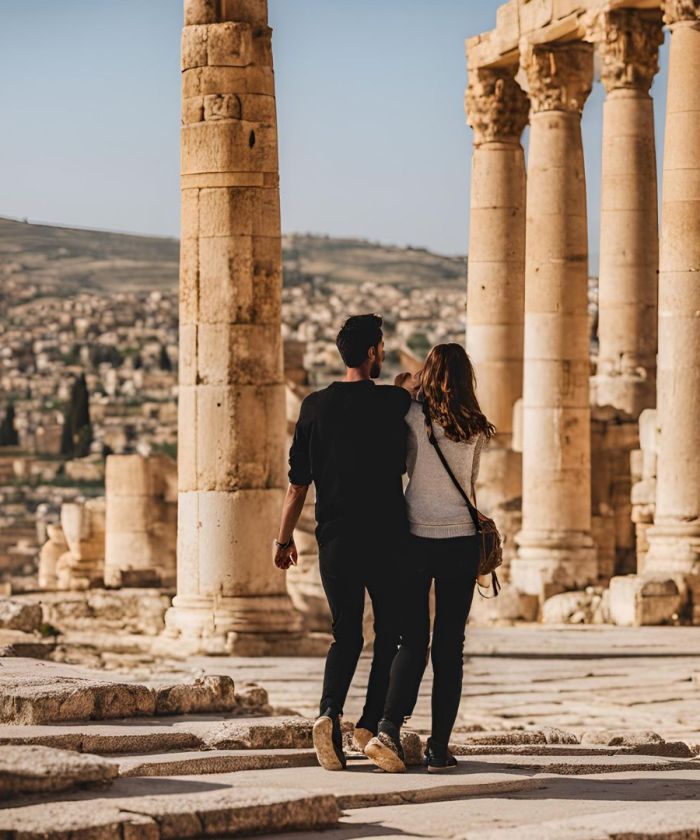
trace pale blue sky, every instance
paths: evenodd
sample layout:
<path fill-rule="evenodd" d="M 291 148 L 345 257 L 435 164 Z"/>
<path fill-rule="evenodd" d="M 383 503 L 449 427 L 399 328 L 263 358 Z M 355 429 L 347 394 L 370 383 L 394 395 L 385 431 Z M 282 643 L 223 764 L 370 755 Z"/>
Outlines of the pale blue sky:
<path fill-rule="evenodd" d="M 464 253 L 467 247 L 471 131 L 465 125 L 463 103 L 465 80 L 464 38 L 494 26 L 497 0 L 269 0 L 276 69 L 279 120 L 283 222 L 284 232 L 312 232 L 428 247 L 444 253 Z M 179 49 L 182 9 L 178 0 L 0 0 L 0 87 L 3 109 L 0 137 L 0 214 L 66 224 L 154 234 L 178 235 Z M 591 252 L 597 254 L 602 88 L 597 83 L 585 109 L 583 124 L 588 179 Z M 662 70 L 654 84 L 659 160 L 661 156 L 668 45 L 662 49 Z"/>

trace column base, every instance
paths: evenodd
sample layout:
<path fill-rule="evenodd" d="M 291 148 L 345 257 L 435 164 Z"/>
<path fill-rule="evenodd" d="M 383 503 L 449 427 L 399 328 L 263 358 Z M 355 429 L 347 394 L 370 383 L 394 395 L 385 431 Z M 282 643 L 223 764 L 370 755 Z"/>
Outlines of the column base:
<path fill-rule="evenodd" d="M 649 547 L 644 559 L 643 568 L 639 571 L 645 575 L 667 575 L 681 580 L 687 575 L 700 575 L 700 525 L 689 526 L 688 523 L 656 523 L 646 531 Z"/>
<path fill-rule="evenodd" d="M 193 655 L 284 656 L 316 655 L 327 651 L 327 638 L 320 640 L 303 632 L 301 616 L 293 607 L 288 594 L 278 595 L 222 598 L 218 597 L 176 596 L 165 617 L 166 628 L 154 645 L 154 652 L 182 657 Z"/>
<path fill-rule="evenodd" d="M 515 537 L 518 548 L 517 554 L 511 563 L 510 580 L 520 592 L 539 596 L 542 600 L 564 591 L 580 589 L 597 581 L 597 566 L 596 551 L 591 535 L 583 532 L 521 532 Z"/>

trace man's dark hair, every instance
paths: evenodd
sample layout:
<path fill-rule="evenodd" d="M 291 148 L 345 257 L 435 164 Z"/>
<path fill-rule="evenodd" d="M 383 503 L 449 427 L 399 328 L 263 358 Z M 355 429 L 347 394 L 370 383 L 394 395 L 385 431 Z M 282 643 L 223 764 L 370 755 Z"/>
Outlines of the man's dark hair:
<path fill-rule="evenodd" d="M 337 346 L 344 363 L 349 368 L 358 368 L 368 357 L 368 352 L 370 347 L 377 347 L 383 338 L 382 327 L 383 320 L 381 316 L 374 314 L 351 316 L 346 320 L 338 334 L 336 341 Z"/>

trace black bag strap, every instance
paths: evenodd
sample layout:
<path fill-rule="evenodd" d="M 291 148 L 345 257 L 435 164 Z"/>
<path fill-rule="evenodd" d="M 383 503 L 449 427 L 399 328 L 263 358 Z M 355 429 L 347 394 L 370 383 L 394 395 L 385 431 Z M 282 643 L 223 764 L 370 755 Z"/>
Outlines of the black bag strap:
<path fill-rule="evenodd" d="M 477 510 L 469 498 L 467 494 L 455 476 L 444 455 L 435 436 L 430 416 L 428 404 L 424 400 L 422 407 L 429 441 L 434 448 L 445 470 L 456 488 L 464 500 L 467 506 L 477 533 L 481 533 L 482 530 Z"/>

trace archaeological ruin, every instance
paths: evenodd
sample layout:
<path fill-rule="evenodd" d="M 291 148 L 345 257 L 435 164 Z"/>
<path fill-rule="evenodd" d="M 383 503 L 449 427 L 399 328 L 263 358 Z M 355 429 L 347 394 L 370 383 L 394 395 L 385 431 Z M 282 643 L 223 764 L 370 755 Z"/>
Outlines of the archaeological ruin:
<path fill-rule="evenodd" d="M 700 408 L 700 192 L 700 4 L 695 0 L 511 0 L 498 9 L 495 29 L 467 39 L 466 117 L 473 134 L 465 346 L 476 364 L 480 401 L 499 431 L 482 458 L 477 498 L 505 532 L 505 587 L 499 601 L 476 610 L 475 622 L 524 620 L 632 623 L 696 623 L 700 614 Z M 286 482 L 286 453 L 301 400 L 311 388 L 300 343 L 282 341 L 279 176 L 272 44 L 265 0 L 186 0 L 182 40 L 181 235 L 177 466 L 166 454 L 110 454 L 104 467 L 89 458 L 70 462 L 75 476 L 105 479 L 105 496 L 64 503 L 59 523 L 44 526 L 37 578 L 41 592 L 123 591 L 128 614 L 136 590 L 174 595 L 171 607 L 155 621 L 160 652 L 259 655 L 322 652 L 329 621 L 318 570 L 311 495 L 297 533 L 301 561 L 285 579 L 270 565 L 269 550 Z M 589 289 L 586 192 L 580 120 L 597 73 L 605 91 L 602 149 L 599 283 L 593 324 Z M 664 36 L 671 40 L 659 227 L 652 89 Z M 16 534 L 18 563 L 30 552 Z M 402 350 L 404 363 L 414 368 L 420 361 Z M 527 161 L 521 139 L 528 130 Z"/>

